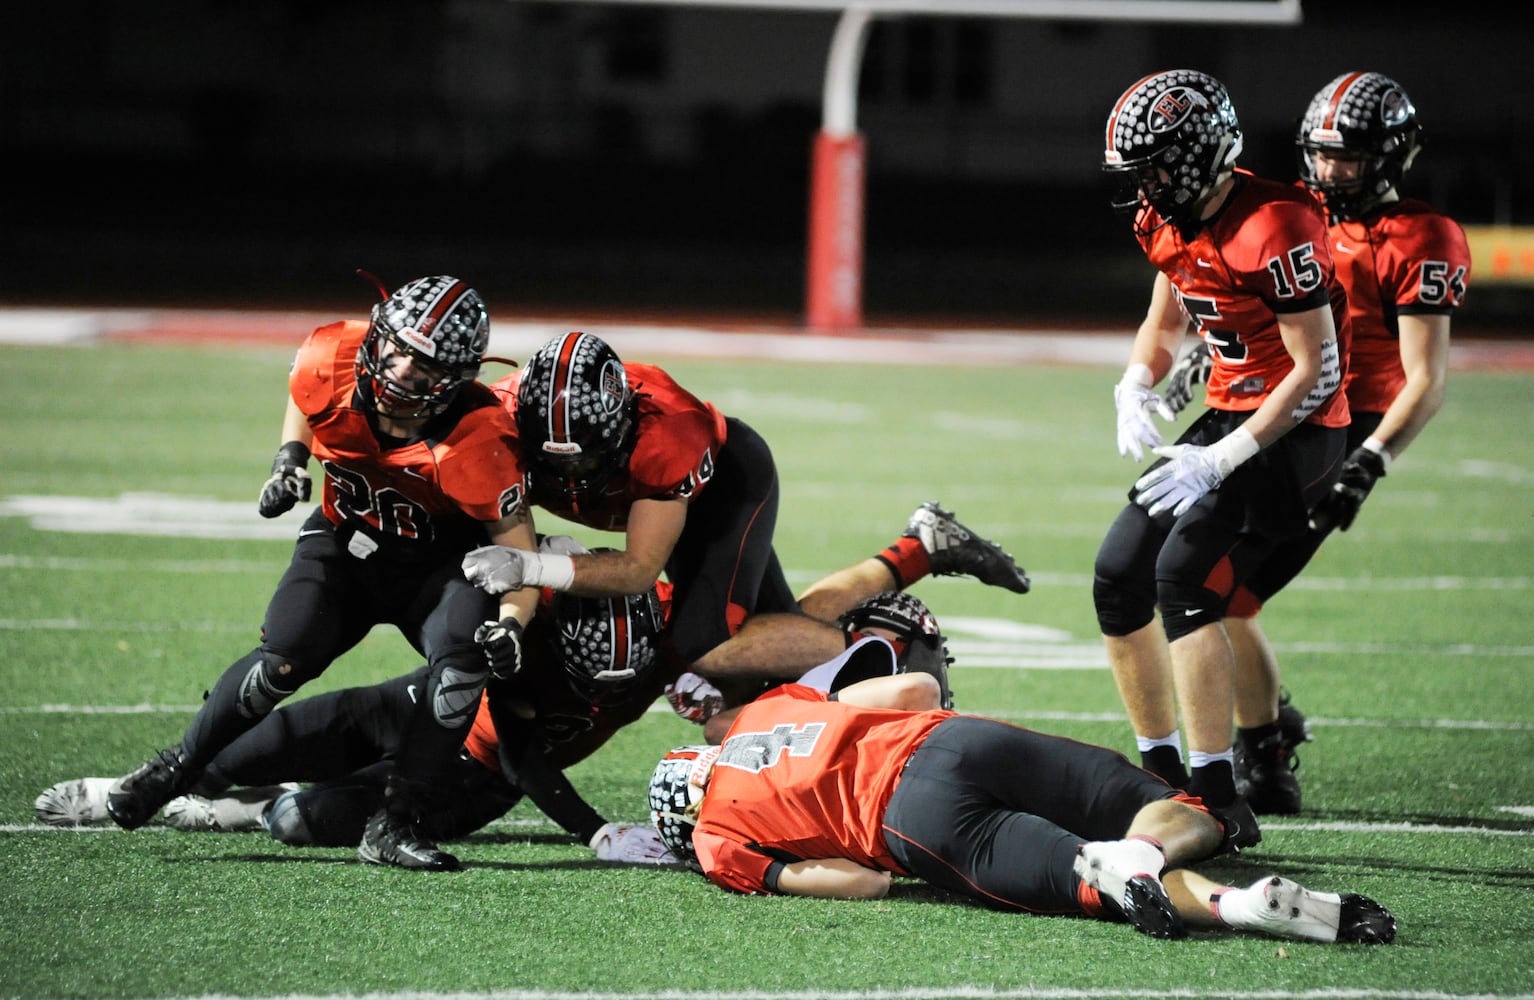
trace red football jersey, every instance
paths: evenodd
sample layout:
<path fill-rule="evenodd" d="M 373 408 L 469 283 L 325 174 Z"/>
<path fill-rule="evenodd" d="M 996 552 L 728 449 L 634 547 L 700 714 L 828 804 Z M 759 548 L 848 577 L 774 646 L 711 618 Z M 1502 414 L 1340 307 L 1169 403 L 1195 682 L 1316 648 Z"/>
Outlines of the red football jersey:
<path fill-rule="evenodd" d="M 1464 302 L 1471 262 L 1467 240 L 1459 225 L 1421 200 L 1410 199 L 1389 204 L 1366 220 L 1340 222 L 1331 227 L 1332 246 L 1340 279 L 1346 288 L 1352 323 L 1351 363 L 1344 387 L 1352 409 L 1383 414 L 1406 384 L 1400 356 L 1396 316 L 1403 314 L 1450 314 Z"/>
<path fill-rule="evenodd" d="M 626 468 L 606 481 L 599 492 L 586 493 L 574 501 L 556 490 L 541 488 L 536 474 L 531 479 L 531 502 L 563 518 L 600 530 L 623 531 L 634 500 L 692 498 L 712 479 L 715 460 L 727 437 L 725 417 L 711 404 L 689 393 L 661 368 L 647 364 L 625 363 L 626 381 L 637 402 L 635 443 Z M 520 371 L 497 381 L 491 387 L 507 410 L 514 415 Z"/>
<path fill-rule="evenodd" d="M 1345 372 L 1348 357 L 1349 329 L 1345 293 L 1334 271 L 1325 216 L 1313 197 L 1302 190 L 1237 170 L 1237 186 L 1217 216 L 1188 241 L 1174 225 L 1165 225 L 1139 240 L 1149 260 L 1170 279 L 1184 310 L 1210 345 L 1213 364 L 1207 383 L 1206 405 L 1226 411 L 1254 411 L 1294 366 L 1279 333 L 1278 316 L 1331 304 L 1340 359 Z M 1350 420 L 1345 394 L 1333 390 L 1305 419 L 1324 426 L 1346 426 Z"/>
<path fill-rule="evenodd" d="M 292 397 L 307 417 L 314 436 L 312 452 L 326 472 L 322 503 L 325 514 L 336 525 L 348 520 L 365 522 L 382 539 L 429 542 L 438 536 L 433 521 L 468 518 L 492 523 L 522 508 L 526 491 L 513 422 L 485 386 L 475 382 L 460 389 L 470 405 L 443 439 L 420 439 L 400 447 L 384 448 L 357 402 L 356 357 L 369 325 L 362 321 L 344 321 L 316 329 L 299 349 L 289 376 Z"/>
<path fill-rule="evenodd" d="M 906 875 L 890 854 L 883 838 L 883 815 L 908 758 L 936 726 L 956 713 L 940 710 L 916 712 L 863 708 L 828 700 L 825 693 L 797 684 L 781 686 L 745 705 L 727 734 L 706 791 L 693 840 L 703 872 L 720 887 L 742 892 L 765 892 L 764 876 L 773 861 L 845 858 L 870 868 Z"/>

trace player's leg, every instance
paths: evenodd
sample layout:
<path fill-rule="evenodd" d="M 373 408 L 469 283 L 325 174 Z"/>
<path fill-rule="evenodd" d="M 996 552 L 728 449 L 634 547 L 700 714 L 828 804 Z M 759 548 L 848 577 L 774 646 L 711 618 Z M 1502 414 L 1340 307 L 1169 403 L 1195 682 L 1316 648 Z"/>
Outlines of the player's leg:
<path fill-rule="evenodd" d="M 1100 544 L 1094 567 L 1094 604 L 1110 666 L 1139 750 L 1141 765 L 1176 787 L 1187 783 L 1168 645 L 1161 621 L 1157 618 L 1154 566 L 1165 535 L 1143 509 L 1132 503 L 1123 508 Z"/>

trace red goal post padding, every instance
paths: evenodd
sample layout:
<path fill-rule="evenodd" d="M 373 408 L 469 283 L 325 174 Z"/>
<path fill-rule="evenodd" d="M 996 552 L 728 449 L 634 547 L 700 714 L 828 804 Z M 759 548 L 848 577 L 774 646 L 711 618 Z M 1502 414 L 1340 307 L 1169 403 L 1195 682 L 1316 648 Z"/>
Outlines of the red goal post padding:
<path fill-rule="evenodd" d="M 807 264 L 807 326 L 820 329 L 848 329 L 862 326 L 862 294 L 864 239 L 864 178 L 866 167 L 866 144 L 861 134 L 835 135 L 823 130 L 818 133 L 813 146 Z"/>

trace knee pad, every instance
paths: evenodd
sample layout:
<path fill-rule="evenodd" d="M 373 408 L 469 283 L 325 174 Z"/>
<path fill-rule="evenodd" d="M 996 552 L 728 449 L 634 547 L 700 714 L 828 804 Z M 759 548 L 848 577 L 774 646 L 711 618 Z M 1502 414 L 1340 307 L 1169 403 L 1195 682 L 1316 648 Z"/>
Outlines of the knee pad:
<path fill-rule="evenodd" d="M 444 659 L 439 670 L 434 670 L 431 685 L 430 700 L 433 719 L 445 729 L 462 729 L 468 726 L 477 713 L 482 693 L 489 676 L 489 664 L 482 650 L 477 645 L 457 652 L 459 654 Z"/>
<path fill-rule="evenodd" d="M 1128 583 L 1120 579 L 1111 579 L 1099 573 L 1094 575 L 1093 596 L 1100 631 L 1103 635 L 1118 637 L 1128 635 L 1150 623 L 1155 615 L 1155 594 L 1153 588 Z"/>
<path fill-rule="evenodd" d="M 1216 593 L 1206 588 L 1168 581 L 1160 583 L 1157 588 L 1164 630 L 1169 642 L 1190 634 L 1205 625 L 1218 622 L 1224 618 L 1227 600 Z"/>
<path fill-rule="evenodd" d="M 283 794 L 270 804 L 263 813 L 261 819 L 262 824 L 276 841 L 292 846 L 311 846 L 315 842 L 302 811 L 298 798 L 301 792 L 294 791 Z"/>
<path fill-rule="evenodd" d="M 237 700 L 240 712 L 248 718 L 262 718 L 269 714 L 281 701 L 292 694 L 302 682 L 297 668 L 285 658 L 264 650 L 257 650 L 249 657 L 250 665 L 239 686 Z"/>

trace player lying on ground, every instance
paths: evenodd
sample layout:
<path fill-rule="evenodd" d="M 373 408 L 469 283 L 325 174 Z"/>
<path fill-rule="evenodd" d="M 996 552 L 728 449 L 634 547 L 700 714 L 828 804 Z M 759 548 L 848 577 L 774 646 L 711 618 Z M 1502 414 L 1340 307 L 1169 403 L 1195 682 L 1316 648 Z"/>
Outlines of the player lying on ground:
<path fill-rule="evenodd" d="M 687 665 L 672 654 L 667 639 L 670 585 L 664 582 L 639 597 L 593 599 L 546 592 L 546 606 L 527 628 L 524 669 L 509 679 L 492 681 L 448 780 L 433 798 L 423 823 L 437 840 L 457 839 L 495 820 L 526 796 L 603 860 L 662 862 L 672 860 L 649 828 L 611 824 L 585 802 L 564 777 L 563 770 L 591 755 L 620 728 L 640 718 L 664 691 L 683 716 L 708 726 L 724 703 L 705 683 L 676 691 Z M 352 842 L 377 806 L 399 745 L 401 729 L 421 691 L 425 667 L 376 685 L 344 689 L 285 705 L 219 755 L 193 794 L 176 798 L 164 808 L 165 823 L 182 831 L 267 829 L 275 839 L 294 846 L 344 846 Z M 878 633 L 903 649 L 896 669 L 928 670 L 947 693 L 947 659 L 934 617 L 920 600 L 905 592 L 883 592 L 858 602 L 836 621 L 850 638 Z M 34 805 L 40 821 L 57 826 L 81 826 L 105 820 L 110 778 L 86 778 L 56 783 L 41 794 Z M 825 577 L 810 588 L 822 608 L 843 607 L 889 579 L 872 558 Z M 831 689 L 859 678 L 839 675 L 835 660 L 798 680 Z M 542 540 L 545 551 L 578 551 L 575 540 L 560 536 Z"/>
<path fill-rule="evenodd" d="M 1128 920 L 1139 932 L 1162 938 L 1184 937 L 1190 928 L 1226 928 L 1322 942 L 1388 943 L 1395 937 L 1395 919 L 1383 906 L 1361 895 L 1312 892 L 1285 878 L 1270 875 L 1243 889 L 1220 884 L 1185 867 L 1216 854 L 1229 834 L 1202 803 L 1108 749 L 936 708 L 939 689 L 931 676 L 913 673 L 874 677 L 829 694 L 798 685 L 784 685 L 742 708 L 721 746 L 679 747 L 659 762 L 649 787 L 652 818 L 671 853 L 689 861 L 718 886 L 739 892 L 845 898 L 882 898 L 896 875 L 914 877 L 1001 910 Z M 894 650 L 871 637 L 856 644 L 848 655 L 885 664 L 868 672 L 888 673 Z"/>

